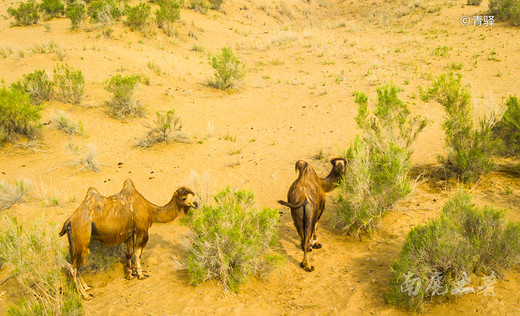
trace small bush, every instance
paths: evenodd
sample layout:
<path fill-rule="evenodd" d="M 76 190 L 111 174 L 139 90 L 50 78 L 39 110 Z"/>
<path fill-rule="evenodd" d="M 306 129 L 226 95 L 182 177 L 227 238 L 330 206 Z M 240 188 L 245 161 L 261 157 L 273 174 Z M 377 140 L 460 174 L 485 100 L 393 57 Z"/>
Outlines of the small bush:
<path fill-rule="evenodd" d="M 498 20 L 508 21 L 515 26 L 520 26 L 520 0 L 490 0 L 489 3 L 490 15 L 494 15 Z"/>
<path fill-rule="evenodd" d="M 84 20 L 86 12 L 85 8 L 84 3 L 76 2 L 71 2 L 67 7 L 65 11 L 66 16 L 71 20 L 71 29 L 74 30 L 78 28 L 83 20 Z"/>
<path fill-rule="evenodd" d="M 172 140 L 177 140 L 178 135 L 170 135 L 173 133 L 178 134 L 182 128 L 182 126 L 180 123 L 180 117 L 176 116 L 174 109 L 164 112 L 156 111 L 156 120 L 151 124 L 147 124 L 148 131 L 146 135 L 143 139 L 139 141 L 138 146 L 139 147 L 147 148 L 152 146 L 157 143 L 164 142 L 168 142 Z"/>
<path fill-rule="evenodd" d="M 506 224 L 504 212 L 489 207 L 479 210 L 472 206 L 470 195 L 461 191 L 445 204 L 440 219 L 435 219 L 424 225 L 414 227 L 408 235 L 399 257 L 392 266 L 393 276 L 390 283 L 391 288 L 387 293 L 387 301 L 391 304 L 413 310 L 422 310 L 427 302 L 451 300 L 462 293 L 456 291 L 463 287 L 472 288 L 470 281 L 471 274 L 481 272 L 490 275 L 503 269 L 509 268 L 514 264 L 520 263 L 520 224 L 513 223 Z"/>
<path fill-rule="evenodd" d="M 8 14 L 14 17 L 15 21 L 11 26 L 25 26 L 35 24 L 37 23 L 40 17 L 37 11 L 38 7 L 34 0 L 30 0 L 27 2 L 21 2 L 16 10 L 11 7 L 7 9 Z"/>
<path fill-rule="evenodd" d="M 446 145 L 448 154 L 446 159 L 441 158 L 441 161 L 447 166 L 454 171 L 465 181 L 471 182 L 477 180 L 482 174 L 486 174 L 493 169 L 494 164 L 491 157 L 496 153 L 500 146 L 499 142 L 493 139 L 492 127 L 495 123 L 493 117 L 480 119 L 479 123 L 475 127 L 474 110 L 470 94 L 461 84 L 461 76 L 450 72 L 440 76 L 429 90 L 422 93 L 422 99 L 426 101 L 433 99 L 441 104 L 445 109 L 447 117 L 443 125 L 446 135 Z"/>
<path fill-rule="evenodd" d="M 467 3 L 468 5 L 479 6 L 481 4 L 482 0 L 468 0 Z"/>
<path fill-rule="evenodd" d="M 215 195 L 215 205 L 204 205 L 202 210 L 191 211 L 185 221 L 192 230 L 186 241 L 188 249 L 188 258 L 186 264 L 190 278 L 192 284 L 199 284 L 207 280 L 218 279 L 226 290 L 238 292 L 239 286 L 246 282 L 250 276 L 266 274 L 273 269 L 273 265 L 284 261 L 282 256 L 267 252 L 275 244 L 277 235 L 278 212 L 274 209 L 265 208 L 259 212 L 255 207 L 255 199 L 253 194 L 244 190 L 238 191 L 233 191 L 228 187 Z"/>
<path fill-rule="evenodd" d="M 22 203 L 32 186 L 31 182 L 27 180 L 18 180 L 13 183 L 6 181 L 0 181 L 0 211 L 9 208 L 14 204 L 18 203 Z"/>
<path fill-rule="evenodd" d="M 501 140 L 504 145 L 503 154 L 510 155 L 520 155 L 520 102 L 516 96 L 510 96 L 506 103 L 507 108 L 502 117 L 493 128 L 493 132 L 495 137 Z"/>
<path fill-rule="evenodd" d="M 75 70 L 67 64 L 58 64 L 54 70 L 54 84 L 60 97 L 61 97 L 62 101 L 73 104 L 80 104 L 85 90 L 85 80 L 81 70 Z"/>
<path fill-rule="evenodd" d="M 21 136 L 24 136 L 32 139 L 36 136 L 40 126 L 39 122 L 41 107 L 37 106 L 32 103 L 29 95 L 17 89 L 10 88 L 12 89 L 0 88 L 0 145 L 6 141 L 10 142 L 14 141 Z"/>
<path fill-rule="evenodd" d="M 220 10 L 221 6 L 224 2 L 226 0 L 209 0 L 210 4 L 210 8 L 213 10 Z"/>
<path fill-rule="evenodd" d="M 159 28 L 163 29 L 168 36 L 175 34 L 174 30 L 173 23 L 180 18 L 180 11 L 181 3 L 176 0 L 162 0 L 158 2 L 160 7 L 155 13 L 156 17 L 156 21 Z"/>
<path fill-rule="evenodd" d="M 243 64 L 234 54 L 231 48 L 227 47 L 223 47 L 220 55 L 213 56 L 211 62 L 212 66 L 215 70 L 215 84 L 217 88 L 223 89 L 227 89 L 237 84 L 237 82 L 242 80 L 245 74 L 245 69 Z"/>
<path fill-rule="evenodd" d="M 73 122 L 68 116 L 67 114 L 60 110 L 57 114 L 52 116 L 51 121 L 55 128 L 62 131 L 66 134 L 69 134 L 73 136 L 77 135 L 86 136 L 86 134 L 84 130 L 83 125 L 81 121 L 77 122 Z"/>
<path fill-rule="evenodd" d="M 65 7 L 61 0 L 43 0 L 39 7 L 42 12 L 43 10 L 44 14 L 45 20 L 49 20 L 56 17 L 64 15 L 65 11 Z"/>
<path fill-rule="evenodd" d="M 208 12 L 209 8 L 209 6 L 206 0 L 191 0 L 190 3 L 190 9 L 200 13 L 205 14 Z"/>
<path fill-rule="evenodd" d="M 145 3 L 141 3 L 133 7 L 126 5 L 125 9 L 125 13 L 127 17 L 125 24 L 130 27 L 131 30 L 134 31 L 138 30 L 139 31 L 143 30 L 146 25 L 151 13 L 151 6 Z"/>
<path fill-rule="evenodd" d="M 15 220 L 4 215 L 0 237 L 0 259 L 11 267 L 16 278 L 23 289 L 25 296 L 18 304 L 9 308 L 8 314 L 15 315 L 76 315 L 83 314 L 82 302 L 77 293 L 74 285 L 68 280 L 63 270 L 70 267 L 66 260 L 67 250 L 63 247 L 55 225 L 45 225 L 41 217 L 26 229 Z"/>
<path fill-rule="evenodd" d="M 90 5 L 88 9 L 88 14 L 91 18 L 91 22 L 100 23 L 103 25 L 109 25 L 118 20 L 123 15 L 117 4 L 114 0 L 99 0 L 97 1 L 93 1 Z"/>
<path fill-rule="evenodd" d="M 347 164 L 346 175 L 340 183 L 338 193 L 332 215 L 332 220 L 335 227 L 345 230 L 349 233 L 355 231 L 358 236 L 360 231 L 370 231 L 376 228 L 380 218 L 393 208 L 396 202 L 410 193 L 412 188 L 412 183 L 407 174 L 411 166 L 410 158 L 412 153 L 411 144 L 426 125 L 426 120 L 415 116 L 411 116 L 406 104 L 401 101 L 398 96 L 399 89 L 393 85 L 377 88 L 378 100 L 373 118 L 369 117 L 368 106 L 368 99 L 364 93 L 356 93 L 355 101 L 359 106 L 356 122 L 363 131 L 365 135 L 356 138 L 347 152 Z"/>
<path fill-rule="evenodd" d="M 49 76 L 45 70 L 37 70 L 32 73 L 24 75 L 23 80 L 12 84 L 12 88 L 17 89 L 21 91 L 29 94 L 33 103 L 38 105 L 45 101 L 49 101 L 52 95 L 53 82 L 49 80 Z"/>
<path fill-rule="evenodd" d="M 83 154 L 81 154 L 79 148 L 76 148 L 76 151 L 80 156 L 78 160 L 72 161 L 71 160 L 70 165 L 79 167 L 79 171 L 90 171 L 99 172 L 99 167 L 100 165 L 96 159 L 97 155 L 98 155 L 95 146 L 90 144 L 87 148 Z"/>
<path fill-rule="evenodd" d="M 117 118 L 120 118 L 130 116 L 142 116 L 144 113 L 144 107 L 139 100 L 134 99 L 134 92 L 141 79 L 139 75 L 123 76 L 120 74 L 116 74 L 107 81 L 105 82 L 104 86 L 107 91 L 113 94 L 111 100 L 106 103 L 111 109 L 112 115 Z"/>

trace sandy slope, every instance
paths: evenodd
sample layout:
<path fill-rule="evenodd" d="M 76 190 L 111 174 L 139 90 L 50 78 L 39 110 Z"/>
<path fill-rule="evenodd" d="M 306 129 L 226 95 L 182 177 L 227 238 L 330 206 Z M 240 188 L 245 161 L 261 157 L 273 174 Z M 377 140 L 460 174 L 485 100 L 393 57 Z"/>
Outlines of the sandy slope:
<path fill-rule="evenodd" d="M 69 31 L 69 19 L 52 20 L 52 32 L 44 32 L 43 22 L 31 27 L 9 28 L 9 20 L 0 21 L 0 48 L 12 47 L 13 53 L 0 61 L 0 72 L 7 85 L 38 68 L 51 72 L 58 60 L 56 54 L 32 53 L 31 48 L 54 41 L 66 52 L 65 62 L 83 71 L 87 85 L 83 108 L 53 101 L 46 105 L 42 121 L 48 121 L 53 111 L 64 110 L 75 120 L 82 120 L 89 137 L 72 139 L 45 125 L 41 148 L 26 150 L 6 146 L 0 152 L 0 179 L 15 179 L 24 176 L 37 183 L 39 194 L 60 199 L 60 207 L 44 207 L 35 196 L 32 202 L 15 206 L 7 212 L 27 221 L 45 212 L 49 221 L 62 223 L 82 199 L 88 187 L 94 186 L 107 195 L 118 192 L 125 178 L 131 178 L 146 197 L 157 204 L 166 203 L 176 186 L 193 184 L 189 173 L 208 174 L 210 194 L 226 185 L 254 190 L 260 205 L 279 208 L 275 201 L 284 197 L 295 176 L 294 161 L 301 158 L 311 161 L 321 175 L 327 173 L 328 161 L 310 159 L 321 149 L 329 159 L 348 145 L 357 132 L 354 118 L 357 111 L 352 95 L 354 91 L 365 91 L 374 102 L 377 86 L 393 82 L 404 89 L 401 95 L 413 112 L 428 117 L 429 124 L 414 145 L 413 161 L 418 168 L 427 172 L 437 164 L 436 155 L 443 154 L 442 109 L 438 104 L 421 102 L 417 86 L 424 86 L 453 63 L 462 63 L 463 82 L 470 85 L 476 104 L 501 104 L 501 99 L 517 92 L 520 73 L 518 30 L 501 23 L 491 27 L 460 26 L 459 17 L 484 12 L 488 2 L 479 7 L 461 7 L 462 1 L 452 1 L 453 7 L 441 1 L 425 1 L 414 11 L 406 6 L 394 6 L 382 1 L 356 3 L 332 1 L 307 2 L 292 0 L 285 2 L 230 0 L 223 6 L 225 13 L 211 11 L 207 16 L 183 9 L 177 37 L 167 38 L 160 30 L 155 37 L 145 38 L 117 24 L 111 38 L 106 38 L 96 29 Z M 438 216 L 443 204 L 454 193 L 454 186 L 434 177 L 421 185 L 381 222 L 381 230 L 361 241 L 333 232 L 324 218 L 321 228 L 322 249 L 312 253 L 311 259 L 316 268 L 315 273 L 307 273 L 298 267 L 301 254 L 288 210 L 282 208 L 280 242 L 289 262 L 279 273 L 265 281 L 256 280 L 246 285 L 238 295 L 223 292 L 218 284 L 210 282 L 198 287 L 189 286 L 186 271 L 174 269 L 173 259 L 182 259 L 185 253 L 180 243 L 187 229 L 176 222 L 153 225 L 143 259 L 150 278 L 143 281 L 124 281 L 122 266 L 117 264 L 111 271 L 87 275 L 85 280 L 94 286 L 95 299 L 85 303 L 88 314 L 287 314 L 404 314 L 383 302 L 391 273 L 390 266 L 397 256 L 407 233 L 413 226 Z M 140 85 L 137 95 L 148 107 L 147 119 L 152 119 L 155 111 L 173 108 L 182 119 L 183 130 L 197 142 L 190 144 L 161 144 L 146 150 L 132 147 L 145 132 L 144 119 L 121 121 L 109 117 L 103 104 L 109 97 L 101 83 L 122 69 L 124 74 L 144 74 L 150 78 L 151 85 Z M 520 313 L 519 270 L 514 270 L 495 286 L 496 296 L 466 295 L 456 302 L 432 308 L 430 314 L 490 314 L 513 315 Z M 509 219 L 520 220 L 519 198 L 520 188 L 517 177 L 497 171 L 483 179 L 473 190 L 477 205 L 490 204 L 509 209 Z M 213 72 L 206 55 L 230 45 L 246 65 L 247 74 L 242 88 L 230 94 L 207 86 Z M 102 164 L 100 173 L 79 172 L 67 163 L 78 158 L 65 147 L 73 141 L 82 149 L 90 143 L 96 146 Z M 0 310 L 5 310 L 20 294 L 13 280 L 0 287 Z M 448 47 L 449 56 L 436 56 L 435 48 Z M 408 9 L 411 13 L 398 19 L 395 11 Z M 205 52 L 191 51 L 194 44 L 205 47 Z M 9 3 L 1 2 L 0 12 L 6 12 Z M 9 271 L 1 270 L 0 279 L 9 275 Z M 236 137 L 236 141 L 225 140 L 226 135 Z M 376 23 L 387 19 L 389 24 Z"/>

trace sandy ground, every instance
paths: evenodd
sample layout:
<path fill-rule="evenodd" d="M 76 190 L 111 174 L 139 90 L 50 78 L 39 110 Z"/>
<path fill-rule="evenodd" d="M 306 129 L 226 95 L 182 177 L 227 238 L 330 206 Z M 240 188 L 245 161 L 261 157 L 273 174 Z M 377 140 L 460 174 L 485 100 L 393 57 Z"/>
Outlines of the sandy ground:
<path fill-rule="evenodd" d="M 149 279 L 124 281 L 122 264 L 116 264 L 111 270 L 85 276 L 96 297 L 85 303 L 86 314 L 101 315 L 247 314 L 320 315 L 372 314 L 383 315 L 407 314 L 384 303 L 384 296 L 391 274 L 390 267 L 398 255 L 407 233 L 413 226 L 439 216 L 443 204 L 455 193 L 456 184 L 433 177 L 422 183 L 381 222 L 381 229 L 361 241 L 332 231 L 325 214 L 321 224 L 322 249 L 310 255 L 316 271 L 308 274 L 298 267 L 302 255 L 288 210 L 278 206 L 276 200 L 285 198 L 287 189 L 295 178 L 294 163 L 298 158 L 311 162 L 321 176 L 330 168 L 327 160 L 345 149 L 356 135 L 354 91 L 364 91 L 374 103 L 377 86 L 392 82 L 404 89 L 399 96 L 410 105 L 411 112 L 425 116 L 429 123 L 414 145 L 413 161 L 417 172 L 429 174 L 438 166 L 436 157 L 445 153 L 441 126 L 444 114 L 439 104 L 421 102 L 418 87 L 430 85 L 433 78 L 460 63 L 464 83 L 468 85 L 480 109 L 487 110 L 503 103 L 504 98 L 519 92 L 520 68 L 520 29 L 499 22 L 492 26 L 462 26 L 460 16 L 484 15 L 487 0 L 478 7 L 462 6 L 466 1 L 415 1 L 417 6 L 386 1 L 261 1 L 227 0 L 221 12 L 210 11 L 206 16 L 183 8 L 176 37 L 168 37 L 158 29 L 156 36 L 144 37 L 116 23 L 109 39 L 97 28 L 88 24 L 76 31 L 71 31 L 69 19 L 57 19 L 28 27 L 10 27 L 11 18 L 0 20 L 0 49 L 11 48 L 12 53 L 0 59 L 0 74 L 6 85 L 37 69 L 46 69 L 50 74 L 59 61 L 56 53 L 33 53 L 35 46 L 56 42 L 66 55 L 62 61 L 82 70 L 86 80 L 86 93 L 81 107 L 53 101 L 47 104 L 41 122 L 48 122 L 53 112 L 63 109 L 74 120 L 81 120 L 89 136 L 72 139 L 46 124 L 40 148 L 22 149 L 9 145 L 0 150 L 0 179 L 12 180 L 27 176 L 36 186 L 29 203 L 14 206 L 6 212 L 26 222 L 42 214 L 60 225 L 77 206 L 91 185 L 107 196 L 118 192 L 126 178 L 132 178 L 140 192 L 154 203 L 164 204 L 179 185 L 193 186 L 193 172 L 206 177 L 210 195 L 226 185 L 253 190 L 260 205 L 281 210 L 280 244 L 289 261 L 282 270 L 266 280 L 252 280 L 237 294 L 226 293 L 213 281 L 197 287 L 189 286 L 187 272 L 174 269 L 174 261 L 185 257 L 181 242 L 187 228 L 175 222 L 153 225 L 143 258 Z M 520 314 L 519 269 L 506 274 L 495 286 L 495 296 L 468 294 L 451 303 L 432 307 L 426 314 L 457 314 L 516 315 Z M 110 118 L 103 103 L 110 97 L 101 84 L 115 73 L 146 75 L 151 85 L 140 84 L 136 95 L 147 107 L 146 118 L 124 121 Z M 499 170 L 483 178 L 471 191 L 478 205 L 490 204 L 507 209 L 510 220 L 520 220 L 520 186 L 517 177 L 505 171 L 514 162 L 502 161 Z M 160 144 L 149 149 L 136 149 L 133 144 L 147 132 L 143 123 L 153 118 L 155 111 L 172 109 L 182 118 L 183 130 L 194 142 L 190 144 Z M 213 72 L 207 56 L 218 52 L 222 46 L 230 46 L 246 66 L 246 77 L 240 88 L 230 93 L 209 87 Z M 69 165 L 79 156 L 66 149 L 71 142 L 83 150 L 91 143 L 97 149 L 100 172 L 83 172 Z M 12 279 L 0 287 L 0 312 L 16 301 L 21 293 Z M 41 198 L 58 198 L 58 207 L 45 206 Z M 6 15 L 11 2 L 0 2 L 0 14 Z M 321 149 L 326 159 L 312 159 Z M 193 51 L 194 44 L 204 48 L 204 52 Z M 0 274 L 1 280 L 10 275 L 4 269 Z M 43 23 L 51 24 L 51 31 L 46 33 Z"/>

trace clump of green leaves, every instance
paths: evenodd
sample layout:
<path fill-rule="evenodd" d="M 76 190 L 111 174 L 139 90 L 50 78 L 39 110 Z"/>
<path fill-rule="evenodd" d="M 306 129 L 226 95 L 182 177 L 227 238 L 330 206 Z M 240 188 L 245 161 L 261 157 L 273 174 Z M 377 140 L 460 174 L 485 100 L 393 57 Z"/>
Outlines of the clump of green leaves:
<path fill-rule="evenodd" d="M 452 199 L 445 204 L 440 219 L 435 219 L 424 225 L 420 225 L 412 229 L 408 235 L 399 257 L 392 266 L 393 276 L 390 282 L 391 287 L 387 294 L 387 301 L 394 305 L 417 311 L 423 309 L 426 303 L 451 300 L 465 293 L 458 291 L 464 287 L 471 288 L 471 273 L 483 273 L 491 276 L 520 262 L 520 223 L 506 223 L 505 213 L 488 206 L 481 211 L 472 205 L 470 195 L 460 190 Z"/>
<path fill-rule="evenodd" d="M 77 135 L 86 136 L 86 134 L 84 130 L 83 125 L 81 121 L 77 122 L 72 121 L 64 111 L 58 111 L 58 113 L 52 116 L 51 121 L 55 128 L 62 131 L 63 133 L 68 134 L 73 136 Z"/>
<path fill-rule="evenodd" d="M 480 119 L 476 124 L 474 117 L 474 107 L 471 101 L 471 95 L 461 84 L 461 75 L 455 75 L 451 72 L 440 75 L 431 88 L 422 93 L 421 97 L 425 101 L 432 99 L 440 103 L 445 109 L 447 116 L 443 124 L 443 128 L 446 134 L 446 146 L 448 153 L 447 158 L 439 158 L 443 163 L 458 174 L 462 180 L 470 182 L 478 179 L 482 174 L 486 174 L 493 169 L 494 165 L 492 157 L 500 147 L 500 143 L 493 138 L 492 128 L 495 122 L 493 117 Z"/>
<path fill-rule="evenodd" d="M 213 10 L 220 10 L 221 6 L 224 2 L 226 0 L 209 0 L 210 4 L 210 8 Z"/>
<path fill-rule="evenodd" d="M 14 17 L 15 21 L 11 26 L 25 26 L 35 24 L 37 23 L 40 17 L 38 13 L 38 6 L 34 0 L 30 0 L 26 2 L 20 2 L 17 9 L 10 7 L 6 10 L 10 16 Z"/>
<path fill-rule="evenodd" d="M 206 0 L 191 0 L 190 3 L 189 7 L 193 10 L 200 13 L 205 14 L 207 13 L 209 9 L 209 5 Z"/>
<path fill-rule="evenodd" d="M 234 54 L 230 47 L 223 47 L 220 55 L 216 55 L 212 57 L 211 62 L 212 66 L 215 70 L 215 86 L 221 89 L 227 89 L 235 85 L 244 78 L 245 72 L 245 68 L 243 64 Z"/>
<path fill-rule="evenodd" d="M 150 16 L 151 12 L 151 5 L 144 3 L 140 3 L 134 7 L 127 5 L 125 7 L 125 13 L 127 17 L 125 24 L 130 27 L 131 31 L 136 31 L 136 30 L 140 31 L 144 29 Z"/>
<path fill-rule="evenodd" d="M 7 314 L 12 315 L 78 315 L 83 313 L 82 302 L 74 287 L 68 279 L 63 270 L 71 267 L 66 260 L 67 253 L 57 233 L 55 225 L 44 224 L 42 216 L 26 227 L 17 223 L 16 219 L 3 216 L 0 234 L 0 260 L 9 265 L 19 284 L 23 288 L 24 298 L 8 309 Z"/>
<path fill-rule="evenodd" d="M 506 102 L 506 110 L 501 118 L 493 128 L 493 132 L 495 137 L 501 140 L 504 146 L 502 151 L 506 155 L 516 155 L 520 154 L 520 102 L 516 96 L 510 96 Z"/>
<path fill-rule="evenodd" d="M 71 20 L 71 29 L 74 30 L 78 28 L 83 20 L 84 20 L 86 13 L 86 11 L 84 3 L 83 3 L 75 1 L 67 5 L 65 12 L 66 16 Z"/>
<path fill-rule="evenodd" d="M 30 95 L 23 92 L 15 88 L 6 89 L 5 87 L 0 89 L 0 144 L 6 142 L 13 142 L 22 136 L 32 139 L 37 135 L 40 127 L 39 120 L 41 116 L 40 113 L 42 106 L 34 105 L 31 101 Z"/>
<path fill-rule="evenodd" d="M 91 22 L 100 23 L 103 25 L 109 25 L 118 20 L 122 16 L 122 12 L 117 4 L 114 0 L 98 0 L 90 3 L 88 10 L 88 14 L 91 18 Z"/>
<path fill-rule="evenodd" d="M 180 18 L 180 11 L 181 3 L 176 0 L 160 0 L 159 3 L 160 8 L 155 13 L 156 17 L 156 21 L 159 28 L 163 29 L 168 36 L 174 35 L 174 29 L 173 23 Z"/>
<path fill-rule="evenodd" d="M 380 218 L 393 208 L 396 202 L 410 193 L 412 188 L 412 183 L 407 174 L 411 167 L 410 159 L 412 152 L 410 146 L 426 125 L 426 120 L 417 116 L 412 116 L 406 104 L 399 99 L 398 95 L 399 89 L 392 84 L 377 89 L 378 100 L 373 117 L 369 115 L 367 96 L 363 93 L 355 93 L 355 101 L 359 106 L 356 121 L 358 125 L 363 131 L 363 136 L 357 136 L 346 154 L 347 164 L 345 177 L 339 182 L 338 193 L 332 213 L 332 220 L 335 227 L 349 232 L 354 232 L 359 236 L 359 231 L 370 231 L 376 228 Z"/>
<path fill-rule="evenodd" d="M 45 19 L 45 20 L 49 20 L 56 17 L 63 15 L 65 12 L 65 7 L 61 0 L 43 0 L 39 7 L 41 11 L 43 11 Z"/>
<path fill-rule="evenodd" d="M 490 10 L 489 14 L 495 16 L 498 20 L 508 21 L 515 26 L 520 26 L 520 0 L 490 0 L 488 5 Z"/>
<path fill-rule="evenodd" d="M 468 5 L 479 6 L 481 4 L 482 0 L 468 0 L 467 3 Z"/>
<path fill-rule="evenodd" d="M 104 85 L 105 89 L 112 94 L 112 99 L 105 104 L 110 107 L 112 115 L 117 118 L 122 118 L 130 116 L 142 116 L 144 113 L 144 107 L 141 102 L 134 97 L 134 93 L 141 78 L 139 75 L 134 75 L 124 76 L 120 74 L 116 74 L 106 81 Z"/>
<path fill-rule="evenodd" d="M 17 82 L 12 84 L 12 88 L 17 89 L 21 91 L 29 94 L 33 103 L 38 105 L 45 101 L 49 101 L 52 95 L 53 84 L 45 70 L 37 70 L 32 73 L 26 74 L 23 76 L 23 80 Z"/>
<path fill-rule="evenodd" d="M 54 84 L 58 94 L 62 100 L 62 101 L 73 104 L 80 104 L 85 90 L 85 80 L 81 70 L 76 70 L 71 67 L 67 63 L 63 64 L 57 64 L 54 70 Z"/>
<path fill-rule="evenodd" d="M 220 281 L 224 288 L 238 292 L 239 286 L 246 282 L 253 275 L 264 275 L 271 271 L 274 266 L 283 262 L 284 258 L 270 250 L 275 245 L 277 234 L 278 212 L 274 209 L 265 208 L 260 211 L 256 209 L 254 194 L 245 190 L 233 191 L 228 187 L 215 195 L 215 205 L 204 205 L 202 210 L 191 210 L 185 221 L 191 230 L 186 243 L 188 247 L 188 258 L 186 264 L 190 278 L 192 284 L 199 284 L 207 280 L 216 279 Z"/>
<path fill-rule="evenodd" d="M 163 142 L 167 142 L 181 140 L 182 136 L 178 133 L 182 130 L 182 126 L 180 123 L 180 116 L 175 115 L 175 111 L 172 109 L 165 112 L 158 111 L 154 114 L 156 114 L 156 119 L 153 123 L 144 125 L 148 128 L 148 130 L 145 137 L 138 142 L 137 146 L 140 147 L 147 148 L 152 146 L 157 143 Z"/>

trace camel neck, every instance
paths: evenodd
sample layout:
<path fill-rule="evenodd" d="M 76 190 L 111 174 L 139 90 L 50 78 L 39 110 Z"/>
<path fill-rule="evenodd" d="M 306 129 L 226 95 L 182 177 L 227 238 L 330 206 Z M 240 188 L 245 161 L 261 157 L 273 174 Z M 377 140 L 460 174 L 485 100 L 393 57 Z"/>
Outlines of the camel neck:
<path fill-rule="evenodd" d="M 332 191 L 336 187 L 337 183 L 339 180 L 339 176 L 332 170 L 326 178 L 321 179 L 322 183 L 323 190 L 326 192 L 328 192 Z"/>
<path fill-rule="evenodd" d="M 164 223 L 169 222 L 173 220 L 179 215 L 180 211 L 178 206 L 175 202 L 175 196 L 173 196 L 169 203 L 163 206 L 157 207 L 155 207 L 154 222 Z"/>

